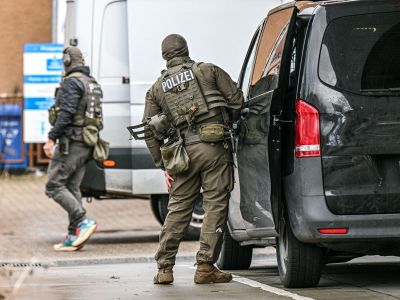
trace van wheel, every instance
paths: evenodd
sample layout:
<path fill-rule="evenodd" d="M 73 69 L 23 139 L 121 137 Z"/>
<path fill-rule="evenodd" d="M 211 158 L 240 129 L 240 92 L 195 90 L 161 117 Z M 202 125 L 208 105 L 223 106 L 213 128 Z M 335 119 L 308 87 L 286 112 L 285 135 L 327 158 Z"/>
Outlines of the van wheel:
<path fill-rule="evenodd" d="M 202 207 L 203 203 L 203 199 L 201 193 L 197 200 L 196 200 L 189 227 L 188 227 L 183 239 L 188 240 L 198 240 L 200 236 L 200 233 L 203 222 L 204 216 L 204 211 Z M 168 208 L 169 196 L 168 194 L 164 194 L 159 196 L 158 201 L 158 213 L 160 217 L 161 222 L 159 223 L 163 224 L 168 213 Z"/>
<path fill-rule="evenodd" d="M 228 227 L 224 232 L 222 248 L 219 258 L 217 262 L 217 266 L 221 269 L 226 270 L 239 270 L 248 269 L 251 263 L 253 250 L 252 246 L 242 246 L 235 240 L 231 236 Z"/>
<path fill-rule="evenodd" d="M 281 280 L 283 285 L 288 288 L 299 288 L 314 287 L 318 285 L 325 262 L 326 254 L 326 249 L 310 244 L 303 243 L 296 239 L 292 231 L 288 218 L 283 215 L 280 219 L 279 235 L 276 239 L 278 268 Z"/>
<path fill-rule="evenodd" d="M 160 195 L 151 195 L 150 198 L 150 206 L 153 213 L 157 221 L 161 224 L 163 224 L 163 221 L 160 214 L 159 209 L 159 203 Z"/>

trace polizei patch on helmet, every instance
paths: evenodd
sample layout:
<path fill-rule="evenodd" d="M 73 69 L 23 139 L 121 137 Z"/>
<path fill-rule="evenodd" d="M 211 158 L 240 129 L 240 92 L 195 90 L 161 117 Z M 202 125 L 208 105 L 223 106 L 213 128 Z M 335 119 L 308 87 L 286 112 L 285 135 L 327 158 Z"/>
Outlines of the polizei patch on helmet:
<path fill-rule="evenodd" d="M 195 79 L 194 75 L 192 71 L 193 70 L 186 70 L 186 71 L 179 73 L 169 77 L 165 78 L 162 83 L 162 88 L 164 92 L 165 93 L 175 88 L 179 91 L 185 89 L 185 83 Z"/>

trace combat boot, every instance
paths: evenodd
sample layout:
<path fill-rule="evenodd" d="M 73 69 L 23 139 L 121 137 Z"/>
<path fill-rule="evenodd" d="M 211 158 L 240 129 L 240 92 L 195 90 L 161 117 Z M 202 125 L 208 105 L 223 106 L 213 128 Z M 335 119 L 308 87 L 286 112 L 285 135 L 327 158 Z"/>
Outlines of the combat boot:
<path fill-rule="evenodd" d="M 218 283 L 226 283 L 231 281 L 233 276 L 229 273 L 223 272 L 221 271 L 212 264 L 206 263 L 198 263 L 194 278 L 194 282 L 197 284 Z"/>
<path fill-rule="evenodd" d="M 156 284 L 169 284 L 173 282 L 174 280 L 172 266 L 167 267 L 158 269 L 158 273 L 154 276 L 153 283 Z"/>

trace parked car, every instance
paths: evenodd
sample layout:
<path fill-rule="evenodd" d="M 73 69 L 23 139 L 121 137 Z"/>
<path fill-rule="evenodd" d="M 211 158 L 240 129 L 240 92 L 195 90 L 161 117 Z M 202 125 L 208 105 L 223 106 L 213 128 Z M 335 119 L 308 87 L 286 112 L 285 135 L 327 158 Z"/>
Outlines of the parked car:
<path fill-rule="evenodd" d="M 400 29 L 400 2 L 395 0 L 360 1 L 299 1 L 280 6 L 270 12 L 255 33 L 242 68 L 239 83 L 244 92 L 249 112 L 241 124 L 237 157 L 236 185 L 231 196 L 228 226 L 218 266 L 224 269 L 244 269 L 250 266 L 253 247 L 276 245 L 278 267 L 281 280 L 285 287 L 312 287 L 318 284 L 325 263 L 346 261 L 362 255 L 400 255 L 400 142 L 400 57 L 399 53 Z"/>

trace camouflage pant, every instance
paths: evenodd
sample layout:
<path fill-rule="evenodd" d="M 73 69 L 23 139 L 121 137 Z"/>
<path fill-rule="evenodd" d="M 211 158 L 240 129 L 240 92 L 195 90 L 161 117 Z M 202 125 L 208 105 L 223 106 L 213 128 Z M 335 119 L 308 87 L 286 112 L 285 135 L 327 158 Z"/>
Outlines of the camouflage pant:
<path fill-rule="evenodd" d="M 56 146 L 53 157 L 50 161 L 48 168 L 48 181 L 46 184 L 46 195 L 53 199 L 65 209 L 69 217 L 69 225 L 68 230 L 70 233 L 74 233 L 78 224 L 85 218 L 86 212 L 82 204 L 82 199 L 80 189 L 80 185 L 86 170 L 86 163 L 92 152 L 92 148 L 85 145 L 84 143 L 80 142 L 70 141 L 69 154 L 65 155 L 61 154 L 59 150 L 59 145 Z"/>
<path fill-rule="evenodd" d="M 229 196 L 233 187 L 232 168 L 232 160 L 230 150 L 224 148 L 221 143 L 215 144 L 200 143 L 185 147 L 190 158 L 190 166 L 189 170 L 174 177 L 174 181 L 171 188 L 168 209 L 169 211 L 161 231 L 160 238 L 160 245 L 155 257 L 159 268 L 174 265 L 177 252 L 185 231 L 190 223 L 194 205 L 202 186 L 203 192 L 203 206 L 205 213 L 200 238 L 200 248 L 197 254 L 196 259 L 198 263 L 202 262 L 215 263 L 218 257 L 222 244 L 223 230 L 226 222 Z"/>

